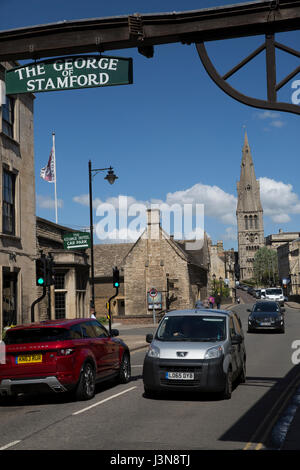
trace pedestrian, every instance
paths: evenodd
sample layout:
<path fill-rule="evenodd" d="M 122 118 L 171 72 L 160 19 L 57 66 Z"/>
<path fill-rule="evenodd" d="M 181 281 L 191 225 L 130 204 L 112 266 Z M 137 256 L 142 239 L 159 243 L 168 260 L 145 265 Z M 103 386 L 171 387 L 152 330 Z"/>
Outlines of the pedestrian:
<path fill-rule="evenodd" d="M 218 293 L 215 300 L 217 307 L 217 309 L 220 309 L 221 305 L 221 295 L 219 294 Z"/>
<path fill-rule="evenodd" d="M 90 318 L 95 319 L 96 319 L 95 312 L 95 308 L 92 306 L 91 305 L 90 312 Z"/>
<path fill-rule="evenodd" d="M 208 300 L 209 300 L 209 304 L 211 309 L 215 308 L 214 307 L 215 300 L 213 296 L 210 296 Z"/>

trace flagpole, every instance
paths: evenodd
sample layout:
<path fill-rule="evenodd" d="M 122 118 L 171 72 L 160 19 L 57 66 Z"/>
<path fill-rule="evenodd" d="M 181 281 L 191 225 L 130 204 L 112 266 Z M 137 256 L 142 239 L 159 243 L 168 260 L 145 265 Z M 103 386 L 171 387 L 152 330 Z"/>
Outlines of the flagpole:
<path fill-rule="evenodd" d="M 53 139 L 53 151 L 54 165 L 55 181 L 54 179 L 55 186 L 54 184 L 55 194 L 55 209 L 56 225 L 58 222 L 58 218 L 57 201 L 57 195 L 56 178 L 56 163 L 55 146 L 55 134 L 53 131 L 52 135 Z"/>

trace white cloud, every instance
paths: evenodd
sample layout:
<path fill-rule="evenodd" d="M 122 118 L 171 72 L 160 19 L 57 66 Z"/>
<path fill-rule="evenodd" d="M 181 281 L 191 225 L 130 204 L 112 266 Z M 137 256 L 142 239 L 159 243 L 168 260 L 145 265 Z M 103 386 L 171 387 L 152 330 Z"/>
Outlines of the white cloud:
<path fill-rule="evenodd" d="M 275 120 L 273 121 L 269 124 L 273 127 L 278 128 L 282 128 L 285 124 L 286 123 L 280 120 Z"/>
<path fill-rule="evenodd" d="M 217 186 L 210 186 L 199 183 L 186 190 L 167 194 L 166 201 L 169 204 L 173 204 L 177 203 L 182 204 L 187 204 L 191 203 L 196 204 L 204 204 L 204 216 L 214 217 L 222 222 L 222 223 L 236 225 L 236 214 L 235 216 L 237 202 L 237 198 L 231 194 L 227 193 Z"/>
<path fill-rule="evenodd" d="M 260 184 L 260 188 L 261 200 L 264 212 L 264 214 L 270 217 L 275 222 L 282 223 L 291 221 L 289 214 L 300 214 L 300 201 L 298 195 L 293 190 L 293 185 L 288 184 L 265 177 L 259 178 Z"/>
<path fill-rule="evenodd" d="M 87 206 L 88 208 L 89 204 L 89 194 L 84 194 L 77 196 L 73 197 L 73 201 L 81 205 Z M 93 207 L 97 207 L 98 205 L 102 203 L 102 202 L 100 199 L 96 198 L 97 199 L 93 199 Z"/>
<path fill-rule="evenodd" d="M 258 119 L 263 120 L 269 120 L 269 126 L 277 128 L 281 128 L 285 126 L 285 122 L 281 119 L 280 118 L 280 114 L 276 112 L 265 110 L 267 111 L 261 112 L 256 112 L 255 115 Z M 268 127 L 264 127 L 264 131 L 268 131 L 271 129 Z"/>
<path fill-rule="evenodd" d="M 279 115 L 279 113 L 266 110 L 267 111 L 261 112 L 257 112 L 256 115 L 259 119 L 276 119 Z"/>
<path fill-rule="evenodd" d="M 37 204 L 39 208 L 46 209 L 54 209 L 55 207 L 55 200 L 49 197 L 40 195 L 37 195 Z M 57 205 L 60 209 L 63 205 L 63 201 L 62 199 L 58 199 L 57 201 Z"/>
<path fill-rule="evenodd" d="M 237 239 L 237 229 L 231 226 L 225 229 L 225 234 L 223 234 L 223 239 L 225 240 L 232 241 L 236 241 Z"/>

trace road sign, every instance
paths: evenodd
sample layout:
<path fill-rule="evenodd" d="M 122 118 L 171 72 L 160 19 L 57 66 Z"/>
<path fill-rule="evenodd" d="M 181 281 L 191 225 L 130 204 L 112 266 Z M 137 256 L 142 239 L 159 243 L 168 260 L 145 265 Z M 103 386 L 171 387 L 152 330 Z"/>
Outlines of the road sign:
<path fill-rule="evenodd" d="M 63 237 L 64 245 L 64 249 L 70 250 L 71 249 L 79 249 L 90 248 L 90 233 L 82 232 L 74 232 L 72 233 L 66 233 Z"/>
<path fill-rule="evenodd" d="M 5 75 L 6 89 L 6 94 L 32 93 L 56 91 L 85 88 L 131 84 L 133 82 L 132 77 L 132 59 L 128 58 L 98 55 L 92 55 L 84 56 L 69 56 L 31 63 L 7 70 Z"/>
<path fill-rule="evenodd" d="M 157 296 L 158 292 L 155 288 L 151 288 L 153 289 L 150 289 L 149 294 L 152 298 L 155 298 Z"/>

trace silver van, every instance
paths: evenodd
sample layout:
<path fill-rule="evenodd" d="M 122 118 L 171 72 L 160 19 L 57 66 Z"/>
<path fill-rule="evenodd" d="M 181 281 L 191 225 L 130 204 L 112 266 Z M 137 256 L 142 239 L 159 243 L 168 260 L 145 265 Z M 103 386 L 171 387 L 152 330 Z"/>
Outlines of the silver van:
<path fill-rule="evenodd" d="M 219 392 L 224 399 L 231 399 L 233 381 L 237 379 L 243 383 L 246 378 L 246 353 L 241 322 L 236 313 L 224 310 L 199 309 L 195 310 L 182 310 L 172 311 L 164 315 L 154 335 L 146 335 L 146 341 L 151 344 L 144 360 L 143 371 L 143 377 L 145 396 L 155 396 L 158 392 L 171 391 Z"/>

